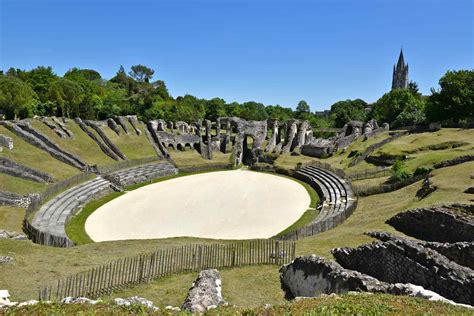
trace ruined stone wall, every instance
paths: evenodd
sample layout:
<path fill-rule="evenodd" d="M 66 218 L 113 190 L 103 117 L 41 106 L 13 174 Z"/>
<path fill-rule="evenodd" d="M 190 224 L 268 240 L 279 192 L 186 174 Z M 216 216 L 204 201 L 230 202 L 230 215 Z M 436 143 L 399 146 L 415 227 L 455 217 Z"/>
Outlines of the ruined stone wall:
<path fill-rule="evenodd" d="M 454 301 L 466 304 L 474 304 L 474 271 L 449 260 L 435 251 L 423 247 L 415 243 L 403 240 L 392 240 L 390 241 L 361 246 L 357 248 L 341 248 L 333 249 L 332 253 L 336 259 L 343 267 L 364 273 L 386 282 L 393 283 L 410 283 L 422 286 Z"/>
<path fill-rule="evenodd" d="M 0 206 L 11 206 L 24 208 L 26 209 L 31 202 L 30 198 L 26 196 L 23 196 L 8 192 L 4 192 L 0 191 Z"/>
<path fill-rule="evenodd" d="M 457 263 L 464 266 L 474 269 L 474 241 L 472 242 L 465 242 L 447 243 L 429 242 L 425 242 L 421 244 L 424 246 L 436 250 L 436 251 Z"/>
<path fill-rule="evenodd" d="M 77 156 L 63 150 L 55 143 L 47 137 L 41 133 L 32 128 L 30 124 L 26 121 L 22 121 L 18 123 L 14 123 L 9 121 L 0 121 L 0 125 L 4 126 L 12 132 L 17 135 L 30 144 L 43 150 L 44 150 L 57 159 L 63 162 L 82 170 L 88 170 L 90 167 Z"/>
<path fill-rule="evenodd" d="M 42 183 L 48 182 L 52 182 L 52 177 L 45 173 L 23 165 L 17 163 L 4 157 L 0 157 L 0 172 L 13 176 Z"/>
<path fill-rule="evenodd" d="M 465 216 L 451 212 L 449 208 L 437 207 L 431 208 L 421 208 L 399 213 L 386 222 L 401 232 L 414 237 L 425 241 L 448 242 L 474 241 L 474 216 Z"/>
<path fill-rule="evenodd" d="M 280 278 L 282 289 L 284 290 L 286 298 L 291 299 L 298 297 L 316 297 L 325 294 L 337 293 L 339 294 L 357 290 L 375 292 L 388 292 L 389 285 L 374 278 L 355 271 L 346 270 L 336 263 L 322 258 L 315 255 L 309 255 L 296 258 L 291 264 L 283 265 L 280 271 Z"/>
<path fill-rule="evenodd" d="M 89 130 L 87 126 L 79 117 L 75 118 L 75 121 L 79 126 L 89 137 L 93 139 L 103 152 L 114 160 L 119 161 L 121 158 L 114 152 L 101 140 L 93 133 Z"/>

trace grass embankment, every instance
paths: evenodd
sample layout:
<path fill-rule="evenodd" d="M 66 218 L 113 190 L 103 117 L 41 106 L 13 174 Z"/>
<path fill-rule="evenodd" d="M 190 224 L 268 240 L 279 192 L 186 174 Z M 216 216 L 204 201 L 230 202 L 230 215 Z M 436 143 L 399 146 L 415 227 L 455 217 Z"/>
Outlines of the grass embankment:
<path fill-rule="evenodd" d="M 65 125 L 74 135 L 73 139 L 67 138 L 64 139 L 60 137 L 52 130 L 39 120 L 31 119 L 31 123 L 33 127 L 50 138 L 53 141 L 62 149 L 81 158 L 86 163 L 90 165 L 108 165 L 117 162 L 102 152 L 102 151 L 95 141 L 84 132 L 74 120 L 69 120 Z M 100 136 L 91 128 L 88 129 L 100 139 Z"/>
<path fill-rule="evenodd" d="M 80 173 L 80 170 L 58 160 L 53 157 L 46 152 L 34 146 L 29 144 L 21 138 L 14 134 L 4 127 L 0 125 L 0 134 L 13 138 L 14 148 L 11 150 L 5 149 L 0 153 L 0 157 L 4 157 L 16 162 L 46 173 L 53 177 L 55 181 L 63 180 L 79 173 Z M 0 191 L 7 191 L 22 194 L 43 191 L 48 185 L 3 174 L 0 174 Z"/>
<path fill-rule="evenodd" d="M 346 169 L 347 173 L 356 173 L 364 170 L 368 168 L 374 168 L 374 166 L 371 166 L 364 161 L 362 161 L 358 164 L 352 167 L 349 167 L 349 163 L 353 160 L 353 156 L 349 157 L 352 153 L 363 153 L 368 147 L 372 145 L 380 142 L 390 137 L 389 132 L 385 131 L 372 137 L 369 137 L 365 142 L 362 137 L 358 139 L 353 143 L 344 151 L 342 149 L 327 159 L 323 159 L 323 161 L 328 163 L 337 168 Z"/>
<path fill-rule="evenodd" d="M 128 159 L 131 160 L 157 156 L 152 146 L 148 140 L 146 135 L 141 125 L 138 126 L 138 128 L 142 133 L 141 135 L 137 135 L 132 125 L 127 121 L 127 126 L 129 130 L 129 134 L 128 135 L 124 133 L 122 128 L 120 127 L 121 132 L 120 136 L 107 126 L 102 126 L 101 129 L 112 142 L 114 144 L 119 148 L 121 152 L 125 154 Z"/>
<path fill-rule="evenodd" d="M 339 296 L 326 296 L 318 298 L 300 300 L 289 303 L 280 303 L 271 307 L 243 308 L 229 306 L 209 310 L 203 315 L 474 315 L 474 311 L 464 308 L 438 302 L 429 301 L 418 298 L 380 294 L 360 293 L 356 294 L 346 294 Z M 86 304 L 71 304 L 67 305 L 53 304 L 42 304 L 8 310 L 7 315 L 21 314 L 42 315 L 60 314 L 89 315 L 141 315 L 145 314 L 154 315 L 191 315 L 185 312 L 172 313 L 163 309 L 155 312 L 151 312 L 141 305 L 118 306 L 108 301 L 96 305 Z M 174 306 L 180 306 L 182 302 L 180 302 Z"/>
<path fill-rule="evenodd" d="M 407 171 L 411 172 L 415 171 L 418 167 L 432 168 L 433 165 L 444 160 L 451 159 L 461 156 L 468 155 L 474 155 L 474 129 L 466 129 L 444 128 L 436 132 L 411 134 L 401 137 L 392 142 L 385 145 L 371 155 L 377 156 L 382 154 L 391 155 L 406 155 L 409 157 L 404 161 Z"/>
<path fill-rule="evenodd" d="M 22 225 L 25 214 L 25 209 L 16 207 L 4 206 L 0 206 L 0 229 L 10 231 L 22 232 Z"/>

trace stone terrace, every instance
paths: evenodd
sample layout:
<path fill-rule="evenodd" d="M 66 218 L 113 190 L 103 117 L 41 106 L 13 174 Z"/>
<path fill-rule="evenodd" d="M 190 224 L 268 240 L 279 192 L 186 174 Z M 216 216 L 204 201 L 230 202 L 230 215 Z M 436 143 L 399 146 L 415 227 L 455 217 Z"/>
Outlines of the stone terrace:
<path fill-rule="evenodd" d="M 335 227 L 344 221 L 351 213 L 355 199 L 354 194 L 348 182 L 328 170 L 314 166 L 307 166 L 297 171 L 295 177 L 309 183 L 318 193 L 321 199 L 321 207 L 319 215 L 313 222 L 291 234 L 285 236 L 281 239 L 297 239 L 300 237 L 310 236 L 327 230 Z"/>
<path fill-rule="evenodd" d="M 128 186 L 130 185 L 148 181 L 161 177 L 173 175 L 178 173 L 178 170 L 171 163 L 167 162 L 160 162 L 136 167 L 116 172 L 111 175 L 114 180 L 122 187 Z"/>
<path fill-rule="evenodd" d="M 136 167 L 120 171 L 114 173 L 103 177 L 99 176 L 96 178 L 74 187 L 60 194 L 42 206 L 35 215 L 32 222 L 33 227 L 46 237 L 42 238 L 42 243 L 58 247 L 57 240 L 61 240 L 60 245 L 73 245 L 73 242 L 66 236 L 65 226 L 70 217 L 77 213 L 85 204 L 94 199 L 103 196 L 120 187 L 178 173 L 177 169 L 171 164 L 167 162 L 160 162 Z"/>
<path fill-rule="evenodd" d="M 103 195 L 112 191 L 111 183 L 107 180 L 99 176 L 99 177 L 74 187 L 60 194 L 42 206 L 35 215 L 32 222 L 34 228 L 47 235 L 64 238 L 65 240 L 69 240 L 65 231 L 65 225 L 69 218 L 74 214 L 89 201 L 98 196 Z"/>

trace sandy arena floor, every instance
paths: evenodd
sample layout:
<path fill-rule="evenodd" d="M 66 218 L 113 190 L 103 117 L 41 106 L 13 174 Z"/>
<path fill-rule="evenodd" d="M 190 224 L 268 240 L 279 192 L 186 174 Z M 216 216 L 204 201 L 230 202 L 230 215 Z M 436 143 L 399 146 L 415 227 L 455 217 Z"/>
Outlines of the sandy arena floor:
<path fill-rule="evenodd" d="M 145 239 L 187 236 L 222 239 L 239 239 L 268 238 L 282 231 L 300 218 L 310 204 L 310 198 L 305 188 L 293 180 L 274 175 L 240 170 L 230 171 L 214 172 L 182 177 L 149 185 L 127 193 L 102 206 L 89 216 L 85 225 L 86 231 L 94 241 L 100 241 L 134 239 Z"/>

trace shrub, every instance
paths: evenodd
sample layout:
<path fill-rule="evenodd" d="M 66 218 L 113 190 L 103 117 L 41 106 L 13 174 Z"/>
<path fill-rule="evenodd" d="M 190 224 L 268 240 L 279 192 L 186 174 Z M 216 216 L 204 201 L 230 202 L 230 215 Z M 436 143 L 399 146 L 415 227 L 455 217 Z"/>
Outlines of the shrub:
<path fill-rule="evenodd" d="M 415 177 L 421 175 L 425 175 L 431 172 L 432 170 L 431 168 L 419 167 L 415 170 L 415 171 L 413 175 Z"/>
<path fill-rule="evenodd" d="M 406 170 L 404 165 L 402 161 L 397 159 L 392 167 L 392 175 L 390 179 L 393 182 L 399 181 L 407 179 L 411 177 L 410 173 L 407 171 Z"/>

